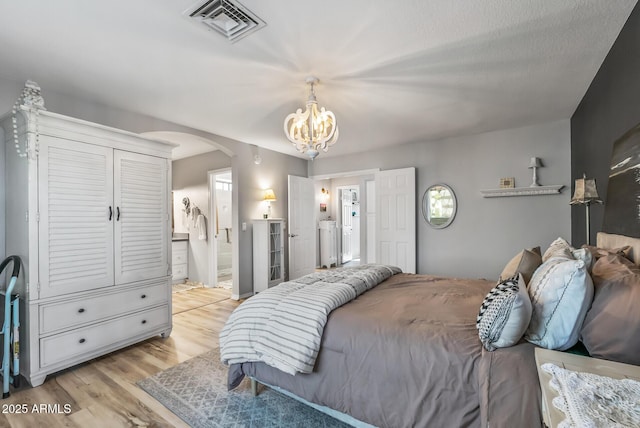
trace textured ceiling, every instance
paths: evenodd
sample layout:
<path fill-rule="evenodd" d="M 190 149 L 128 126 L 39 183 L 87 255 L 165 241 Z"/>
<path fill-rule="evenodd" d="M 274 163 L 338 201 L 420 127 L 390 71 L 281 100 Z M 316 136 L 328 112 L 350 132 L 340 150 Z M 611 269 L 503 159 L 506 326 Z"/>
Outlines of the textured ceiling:
<path fill-rule="evenodd" d="M 234 44 L 181 14 L 194 3 L 190 0 L 112 0 L 99 2 L 83 0 L 0 0 L 0 76 L 17 81 L 36 80 L 46 93 L 47 89 L 95 102 L 126 109 L 286 153 L 297 154 L 283 134 L 283 118 L 304 104 L 308 93 L 303 80 L 311 74 L 322 80 L 316 91 L 319 104 L 336 113 L 341 137 L 325 157 L 399 144 L 502 129 L 571 117 L 637 0 L 407 0 L 397 1 L 359 0 L 326 0 L 319 2 L 292 0 L 240 0 L 267 23 L 266 27 Z"/>

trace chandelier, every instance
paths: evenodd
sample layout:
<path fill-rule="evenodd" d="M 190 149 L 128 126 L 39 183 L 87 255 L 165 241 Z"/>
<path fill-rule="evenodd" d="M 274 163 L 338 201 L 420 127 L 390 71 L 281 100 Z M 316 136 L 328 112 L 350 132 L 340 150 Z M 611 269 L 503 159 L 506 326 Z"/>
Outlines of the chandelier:
<path fill-rule="evenodd" d="M 322 107 L 318 110 L 317 102 L 314 91 L 314 85 L 320 81 L 314 77 L 307 77 L 306 82 L 310 87 L 310 91 L 305 112 L 300 108 L 294 113 L 289 114 L 285 119 L 284 124 L 284 130 L 287 137 L 294 145 L 298 151 L 307 155 L 313 160 L 318 156 L 320 150 L 327 152 L 329 147 L 337 141 L 339 133 L 335 115 L 331 112 Z"/>

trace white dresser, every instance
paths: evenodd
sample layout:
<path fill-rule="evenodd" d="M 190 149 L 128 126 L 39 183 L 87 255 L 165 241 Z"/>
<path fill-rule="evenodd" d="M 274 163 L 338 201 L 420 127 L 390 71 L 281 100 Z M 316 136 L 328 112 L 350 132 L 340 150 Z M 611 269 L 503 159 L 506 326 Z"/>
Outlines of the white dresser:
<path fill-rule="evenodd" d="M 172 280 L 173 284 L 183 283 L 188 277 L 188 245 L 189 243 L 187 239 L 174 240 L 172 242 Z"/>
<path fill-rule="evenodd" d="M 336 221 L 328 220 L 323 220 L 319 222 L 320 244 L 320 267 L 325 268 L 335 267 L 337 264 L 337 230 Z"/>
<path fill-rule="evenodd" d="M 253 287 L 254 293 L 258 293 L 278 284 L 284 280 L 284 223 L 282 219 L 258 219 L 253 221 Z"/>
<path fill-rule="evenodd" d="M 19 157 L 14 146 L 11 115 L 4 117 L 7 189 L 6 196 L 6 253 L 21 256 L 25 269 L 19 280 L 21 307 L 20 356 L 21 374 L 34 386 L 42 384 L 47 375 L 159 334 L 167 337 L 171 331 L 171 290 L 169 194 L 171 174 L 170 156 L 172 145 L 155 141 L 127 132 L 44 111 L 37 115 L 21 109 L 18 114 L 18 132 L 22 147 L 29 140 L 28 157 Z"/>

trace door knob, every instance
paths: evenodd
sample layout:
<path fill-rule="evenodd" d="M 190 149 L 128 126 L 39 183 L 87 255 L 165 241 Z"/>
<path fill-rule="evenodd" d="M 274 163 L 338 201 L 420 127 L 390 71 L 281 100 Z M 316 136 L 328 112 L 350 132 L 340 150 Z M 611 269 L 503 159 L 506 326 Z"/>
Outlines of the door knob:
<path fill-rule="evenodd" d="M 293 238 L 299 235 L 295 234 L 289 234 L 289 237 Z"/>

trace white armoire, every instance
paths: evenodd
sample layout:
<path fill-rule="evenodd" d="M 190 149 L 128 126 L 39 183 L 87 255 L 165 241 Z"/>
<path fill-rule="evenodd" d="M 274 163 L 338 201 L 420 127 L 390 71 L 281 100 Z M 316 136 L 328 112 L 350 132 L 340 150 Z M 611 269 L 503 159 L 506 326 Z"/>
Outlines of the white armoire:
<path fill-rule="evenodd" d="M 171 250 L 169 209 L 171 170 L 170 158 L 172 145 L 151 140 L 132 133 L 44 111 L 38 113 L 22 108 L 17 113 L 18 142 L 23 151 L 28 140 L 27 157 L 19 156 L 15 146 L 11 113 L 2 120 L 5 138 L 6 210 L 6 253 L 19 255 L 25 265 L 18 282 L 21 304 L 20 357 L 21 373 L 33 386 L 42 385 L 47 375 L 156 335 L 168 336 L 171 331 Z"/>

